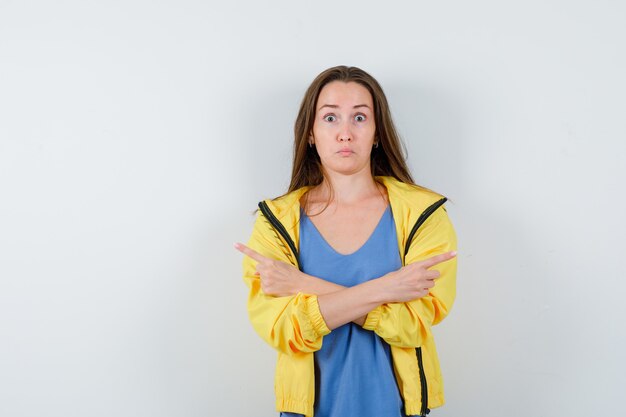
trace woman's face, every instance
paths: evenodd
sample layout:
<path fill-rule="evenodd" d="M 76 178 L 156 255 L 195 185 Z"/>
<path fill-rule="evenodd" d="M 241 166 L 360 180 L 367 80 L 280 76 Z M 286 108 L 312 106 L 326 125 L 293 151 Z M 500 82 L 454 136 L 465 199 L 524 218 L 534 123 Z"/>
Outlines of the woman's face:
<path fill-rule="evenodd" d="M 334 81 L 324 86 L 319 95 L 316 105 L 316 111 L 312 134 L 308 141 L 314 143 L 323 166 L 328 173 L 336 173 L 346 175 L 354 174 L 365 170 L 370 173 L 370 156 L 374 142 L 376 129 L 374 118 L 373 98 L 365 87 L 355 82 L 348 82 Z"/>

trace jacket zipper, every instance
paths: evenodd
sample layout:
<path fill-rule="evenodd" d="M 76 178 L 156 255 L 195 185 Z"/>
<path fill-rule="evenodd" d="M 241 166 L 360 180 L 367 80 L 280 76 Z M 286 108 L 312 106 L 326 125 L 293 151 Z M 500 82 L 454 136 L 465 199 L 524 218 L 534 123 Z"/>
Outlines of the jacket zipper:
<path fill-rule="evenodd" d="M 299 269 L 299 254 L 295 244 L 280 221 L 275 216 L 269 208 L 265 201 L 261 201 L 258 205 L 263 214 L 274 228 L 282 237 L 291 249 L 296 259 Z M 428 408 L 428 395 L 427 382 L 423 364 L 422 352 L 421 347 L 416 347 L 416 354 L 418 362 L 421 392 L 422 405 L 420 415 L 425 416 L 431 412 Z M 419 227 L 427 220 L 430 215 L 448 200 L 444 197 L 427 208 L 420 216 L 411 230 L 405 246 L 403 258 L 403 263 L 410 246 L 412 240 Z"/>
<path fill-rule="evenodd" d="M 410 246 L 412 240 L 415 234 L 419 228 L 427 219 L 432 213 L 447 201 L 447 198 L 444 197 L 433 204 L 426 209 L 420 216 L 413 227 L 409 235 L 406 243 L 404 252 L 404 256 L 406 256 Z"/>
<path fill-rule="evenodd" d="M 428 409 L 428 390 L 426 377 L 424 369 L 421 346 L 416 348 L 416 353 L 418 364 L 420 381 L 421 391 L 421 397 L 422 405 L 420 413 L 421 416 L 425 416 L 430 413 L 430 409 Z M 404 257 L 406 257 L 412 240 L 416 232 L 432 213 L 446 202 L 447 198 L 444 197 L 427 208 L 420 216 L 413 227 L 406 242 L 404 253 Z"/>
<path fill-rule="evenodd" d="M 294 242 L 289 235 L 282 223 L 278 220 L 270 209 L 265 201 L 260 201 L 258 206 L 263 214 L 274 228 L 283 238 L 291 250 L 295 257 L 298 269 L 300 269 L 299 254 Z"/>

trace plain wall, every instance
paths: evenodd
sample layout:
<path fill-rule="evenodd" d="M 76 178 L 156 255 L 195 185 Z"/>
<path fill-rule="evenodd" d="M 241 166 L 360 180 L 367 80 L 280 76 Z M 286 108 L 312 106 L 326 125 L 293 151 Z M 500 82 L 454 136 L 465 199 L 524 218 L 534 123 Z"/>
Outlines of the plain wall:
<path fill-rule="evenodd" d="M 247 292 L 241 277 L 241 257 L 231 243 L 248 240 L 257 201 L 284 193 L 289 182 L 293 123 L 305 88 L 326 67 L 343 64 L 359 66 L 375 76 L 386 91 L 417 182 L 449 196 L 448 208 L 459 237 L 458 297 L 450 316 L 435 329 L 445 381 L 447 404 L 431 416 L 610 416 L 618 414 L 626 383 L 624 277 L 626 98 L 626 5 L 617 1 L 457 1 L 428 2 L 180 1 L 23 2 L 0 0 L 0 411 L 1 417 L 166 416 L 275 416 L 273 393 L 274 351 L 252 331 L 245 308 Z"/>

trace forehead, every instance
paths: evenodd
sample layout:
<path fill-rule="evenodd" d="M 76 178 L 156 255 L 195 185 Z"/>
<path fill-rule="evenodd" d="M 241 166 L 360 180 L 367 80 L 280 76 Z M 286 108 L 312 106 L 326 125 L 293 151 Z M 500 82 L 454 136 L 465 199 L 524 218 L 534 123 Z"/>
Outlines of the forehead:
<path fill-rule="evenodd" d="M 325 85 L 320 92 L 316 107 L 318 108 L 324 105 L 337 105 L 340 107 L 352 107 L 358 105 L 365 104 L 372 108 L 373 108 L 373 100 L 371 95 L 367 88 L 358 83 L 354 82 L 333 81 Z"/>

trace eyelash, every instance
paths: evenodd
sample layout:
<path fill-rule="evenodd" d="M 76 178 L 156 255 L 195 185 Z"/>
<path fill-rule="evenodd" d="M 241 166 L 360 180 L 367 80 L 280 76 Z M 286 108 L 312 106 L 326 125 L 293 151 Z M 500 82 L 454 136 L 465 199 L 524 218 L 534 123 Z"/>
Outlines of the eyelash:
<path fill-rule="evenodd" d="M 332 114 L 328 114 L 324 116 L 323 119 L 328 122 L 332 122 L 336 120 L 334 120 L 331 121 L 327 119 L 331 117 L 336 119 L 336 116 Z M 363 119 L 361 120 L 357 120 L 357 122 L 363 122 L 366 120 L 366 116 L 363 114 L 358 114 L 355 116 L 355 120 L 357 117 L 361 117 Z"/>

